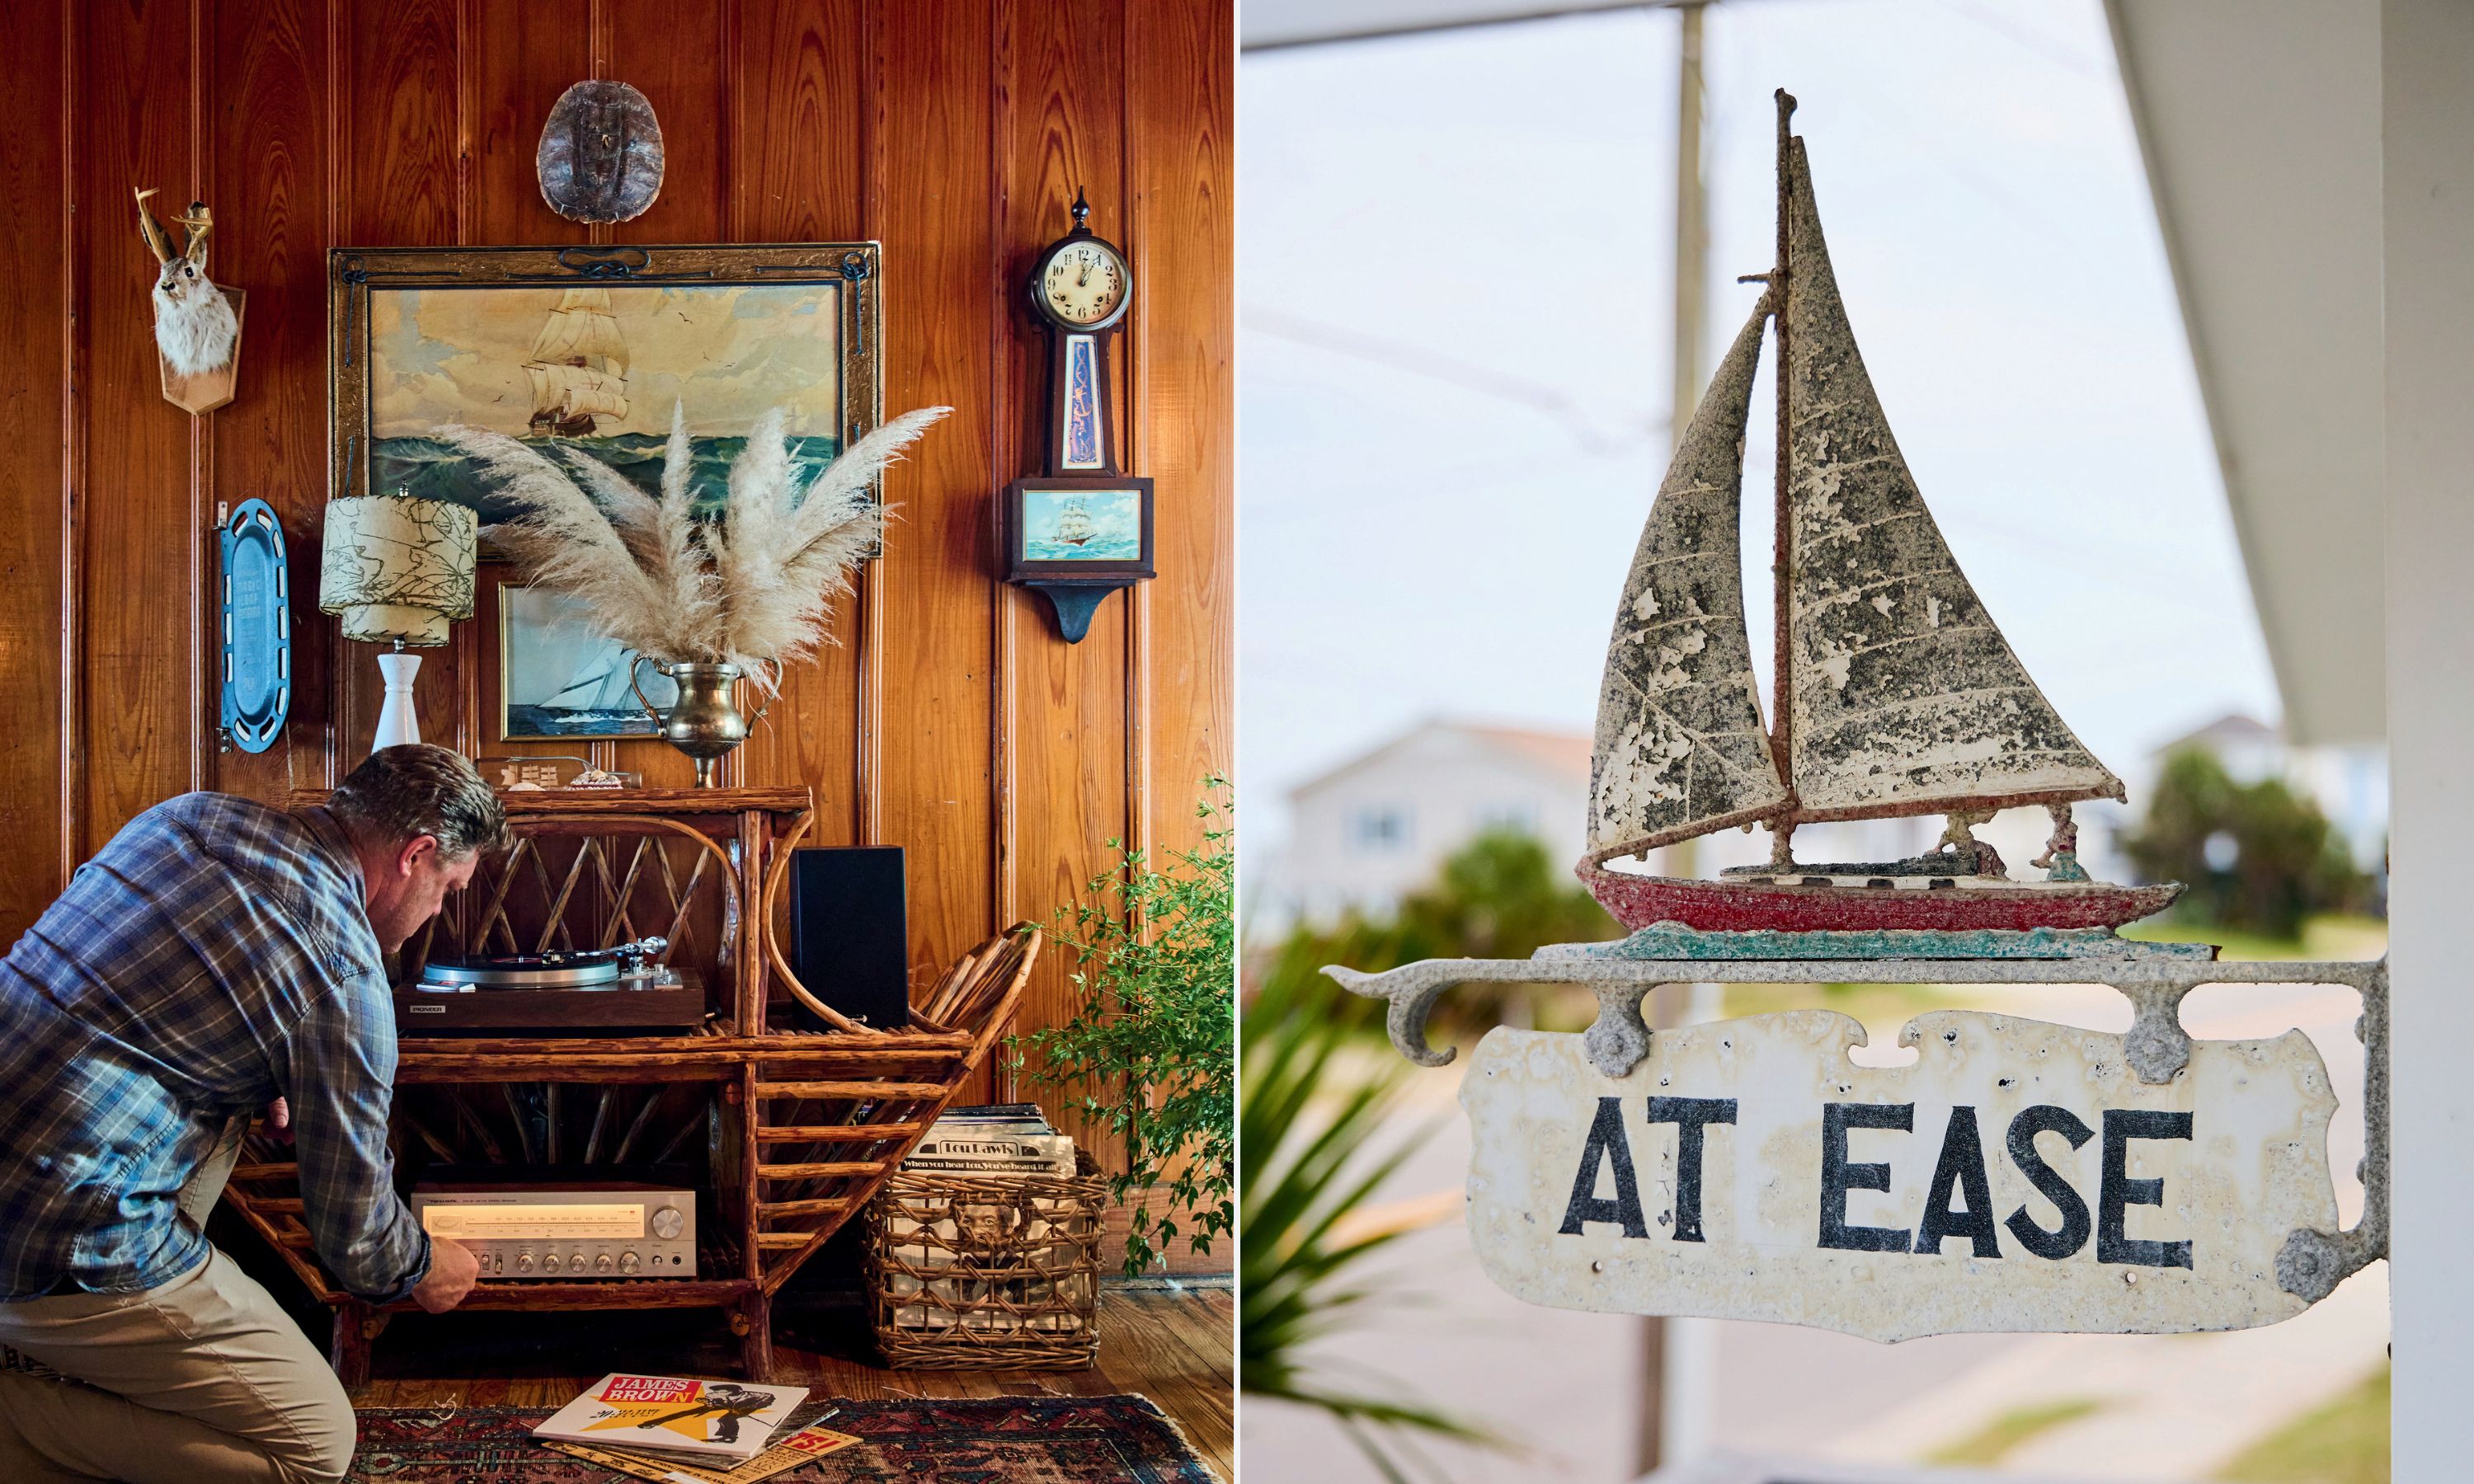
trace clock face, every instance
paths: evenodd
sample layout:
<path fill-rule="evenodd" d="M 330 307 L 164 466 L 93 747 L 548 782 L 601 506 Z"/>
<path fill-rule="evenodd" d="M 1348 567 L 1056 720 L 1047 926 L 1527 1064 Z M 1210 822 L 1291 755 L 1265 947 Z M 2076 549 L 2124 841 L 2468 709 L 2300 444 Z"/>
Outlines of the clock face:
<path fill-rule="evenodd" d="M 1097 240 L 1079 239 L 1067 241 L 1047 259 L 1036 285 L 1037 296 L 1048 312 L 1066 324 L 1088 328 L 1107 323 L 1123 312 L 1130 288 L 1129 275 L 1115 251 Z"/>

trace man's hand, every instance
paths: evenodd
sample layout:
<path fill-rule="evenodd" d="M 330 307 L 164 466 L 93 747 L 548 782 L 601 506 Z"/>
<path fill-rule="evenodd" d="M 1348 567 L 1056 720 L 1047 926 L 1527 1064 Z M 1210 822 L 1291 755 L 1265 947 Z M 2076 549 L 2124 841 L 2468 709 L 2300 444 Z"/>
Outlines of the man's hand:
<path fill-rule="evenodd" d="M 278 1097 L 265 1106 L 263 1113 L 265 1131 L 270 1137 L 279 1142 L 290 1143 L 292 1139 L 288 1103 L 284 1097 Z"/>
<path fill-rule="evenodd" d="M 466 1248 L 453 1240 L 432 1235 L 430 1267 L 411 1295 L 424 1310 L 435 1314 L 450 1311 L 467 1297 L 479 1277 L 478 1259 Z"/>

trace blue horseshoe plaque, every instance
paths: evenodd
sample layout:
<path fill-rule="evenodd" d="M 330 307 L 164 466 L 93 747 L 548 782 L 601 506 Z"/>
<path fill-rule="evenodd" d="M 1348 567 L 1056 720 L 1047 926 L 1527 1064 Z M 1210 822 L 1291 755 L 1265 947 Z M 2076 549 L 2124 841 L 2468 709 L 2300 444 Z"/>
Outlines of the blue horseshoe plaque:
<path fill-rule="evenodd" d="M 248 753 L 264 753 L 280 733 L 288 713 L 291 685 L 291 633 L 284 539 L 275 512 L 264 500 L 253 498 L 240 504 L 219 534 L 222 563 L 221 624 L 222 679 L 220 725 L 231 744 Z"/>

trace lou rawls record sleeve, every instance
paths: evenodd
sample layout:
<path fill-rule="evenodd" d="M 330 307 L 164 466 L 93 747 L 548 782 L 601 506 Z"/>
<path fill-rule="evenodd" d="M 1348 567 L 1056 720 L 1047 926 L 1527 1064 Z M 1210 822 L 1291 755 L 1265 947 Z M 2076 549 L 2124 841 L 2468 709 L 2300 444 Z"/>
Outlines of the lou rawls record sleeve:
<path fill-rule="evenodd" d="M 534 1429 L 539 1439 L 744 1461 L 764 1450 L 773 1433 L 809 1393 L 806 1387 L 770 1386 L 612 1373 Z"/>

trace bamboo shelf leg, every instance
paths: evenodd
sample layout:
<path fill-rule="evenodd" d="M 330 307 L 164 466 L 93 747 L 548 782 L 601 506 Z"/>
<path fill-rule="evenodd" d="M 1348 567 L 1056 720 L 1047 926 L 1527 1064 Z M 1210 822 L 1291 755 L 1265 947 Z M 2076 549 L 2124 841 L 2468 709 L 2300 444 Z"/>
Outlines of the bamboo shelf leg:
<path fill-rule="evenodd" d="M 741 1367 L 747 1380 L 766 1384 L 776 1379 L 770 1314 L 771 1299 L 761 1287 L 734 1304 L 730 1316 L 731 1328 L 738 1336 Z"/>
<path fill-rule="evenodd" d="M 341 1384 L 349 1391 L 367 1384 L 371 1374 L 372 1346 L 379 1316 L 372 1306 L 348 1297 L 336 1305 L 331 1335 L 330 1364 Z"/>

